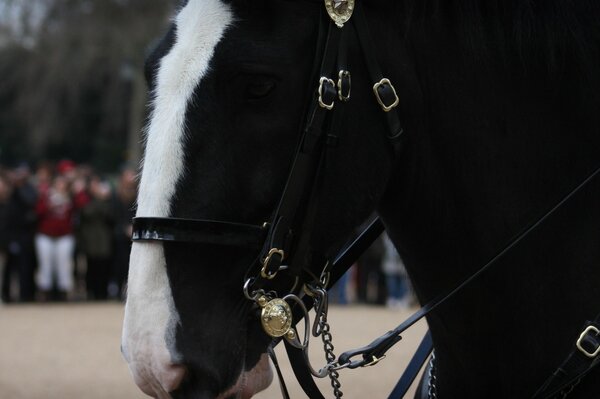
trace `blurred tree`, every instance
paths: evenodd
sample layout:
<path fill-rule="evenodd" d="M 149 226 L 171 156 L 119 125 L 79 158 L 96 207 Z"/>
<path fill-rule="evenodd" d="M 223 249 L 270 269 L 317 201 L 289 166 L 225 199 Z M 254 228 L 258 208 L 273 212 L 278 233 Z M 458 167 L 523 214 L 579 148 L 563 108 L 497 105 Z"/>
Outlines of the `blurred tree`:
<path fill-rule="evenodd" d="M 143 62 L 148 44 L 163 33 L 173 6 L 172 2 L 163 0 L 0 0 L 0 163 L 22 159 L 36 160 L 68 157 L 80 162 L 87 162 L 104 171 L 110 171 L 127 161 L 137 161 L 139 137 L 144 104 Z"/>

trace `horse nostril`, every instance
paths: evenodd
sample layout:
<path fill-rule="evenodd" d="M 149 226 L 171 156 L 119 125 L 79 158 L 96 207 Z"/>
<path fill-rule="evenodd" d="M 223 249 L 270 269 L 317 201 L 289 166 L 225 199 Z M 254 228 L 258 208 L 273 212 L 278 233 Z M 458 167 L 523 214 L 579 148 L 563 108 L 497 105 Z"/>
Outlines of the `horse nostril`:
<path fill-rule="evenodd" d="M 169 367 L 162 371 L 158 377 L 158 379 L 163 389 L 167 392 L 172 392 L 176 390 L 181 384 L 185 377 L 188 371 L 184 365 L 178 364 L 173 364 L 169 366 Z"/>

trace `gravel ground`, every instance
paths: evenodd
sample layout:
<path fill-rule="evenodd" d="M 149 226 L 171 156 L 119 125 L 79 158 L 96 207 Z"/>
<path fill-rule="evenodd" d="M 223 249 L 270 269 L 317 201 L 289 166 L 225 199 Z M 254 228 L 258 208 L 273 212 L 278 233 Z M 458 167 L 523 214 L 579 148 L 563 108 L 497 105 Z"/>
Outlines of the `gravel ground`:
<path fill-rule="evenodd" d="M 123 305 L 110 304 L 81 304 L 30 306 L 0 306 L 0 399 L 126 399 L 146 398 L 133 383 L 119 350 L 120 332 L 123 314 Z M 341 375 L 342 389 L 345 393 L 343 398 L 386 398 L 396 382 L 426 327 L 421 323 L 396 346 L 378 366 L 357 370 L 342 370 Z M 398 311 L 377 307 L 355 306 L 343 307 L 331 306 L 329 317 L 337 353 L 352 348 L 364 345 L 393 327 L 409 315 L 407 311 Z M 304 398 L 303 393 L 294 381 L 282 348 L 278 348 L 279 359 L 282 364 L 291 398 Z M 274 383 L 268 390 L 255 396 L 261 399 L 280 399 L 278 383 Z M 320 342 L 312 341 L 314 364 L 320 367 L 323 359 Z M 331 397 L 328 379 L 318 382 L 326 396 Z"/>

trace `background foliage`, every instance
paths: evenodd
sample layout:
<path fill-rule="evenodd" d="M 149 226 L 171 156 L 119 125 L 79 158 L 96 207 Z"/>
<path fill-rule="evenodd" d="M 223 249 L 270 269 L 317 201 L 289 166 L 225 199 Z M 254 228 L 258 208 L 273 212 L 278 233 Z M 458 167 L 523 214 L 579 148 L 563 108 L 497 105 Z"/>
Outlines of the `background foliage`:
<path fill-rule="evenodd" d="M 143 78 L 143 61 L 150 45 L 165 31 L 173 5 L 169 0 L 0 0 L 0 163 L 8 164 L 24 160 L 34 162 L 44 159 L 70 158 L 76 161 L 89 163 L 102 171 L 110 171 L 127 161 L 136 162 L 139 155 L 140 130 L 143 124 L 146 87 Z"/>

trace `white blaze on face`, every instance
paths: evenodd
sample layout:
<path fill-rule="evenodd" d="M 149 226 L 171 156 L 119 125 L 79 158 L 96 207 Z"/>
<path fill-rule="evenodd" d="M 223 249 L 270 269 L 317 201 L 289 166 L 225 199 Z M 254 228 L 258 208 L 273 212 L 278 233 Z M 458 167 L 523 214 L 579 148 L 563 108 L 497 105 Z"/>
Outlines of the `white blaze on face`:
<path fill-rule="evenodd" d="M 145 157 L 139 191 L 137 217 L 168 217 L 177 183 L 183 174 L 185 123 L 186 110 L 195 90 L 206 73 L 215 48 L 232 20 L 231 9 L 219 0 L 190 0 L 175 19 L 176 31 L 176 40 L 169 53 L 161 60 L 158 72 L 152 112 L 147 132 L 147 141 Z M 181 378 L 181 369 L 174 364 L 179 360 L 175 350 L 174 332 L 179 319 L 174 305 L 166 271 L 166 265 L 162 243 L 134 243 L 132 248 L 128 284 L 128 290 L 122 341 L 123 351 L 135 380 L 145 392 L 154 396 L 161 397 L 178 385 Z"/>

